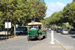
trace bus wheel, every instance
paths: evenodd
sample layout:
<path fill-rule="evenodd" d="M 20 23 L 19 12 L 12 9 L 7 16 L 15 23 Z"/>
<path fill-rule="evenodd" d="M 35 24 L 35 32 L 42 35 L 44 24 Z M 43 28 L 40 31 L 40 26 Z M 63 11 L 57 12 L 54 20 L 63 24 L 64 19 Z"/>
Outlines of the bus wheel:
<path fill-rule="evenodd" d="M 45 38 L 47 38 L 47 35 L 45 35 Z"/>

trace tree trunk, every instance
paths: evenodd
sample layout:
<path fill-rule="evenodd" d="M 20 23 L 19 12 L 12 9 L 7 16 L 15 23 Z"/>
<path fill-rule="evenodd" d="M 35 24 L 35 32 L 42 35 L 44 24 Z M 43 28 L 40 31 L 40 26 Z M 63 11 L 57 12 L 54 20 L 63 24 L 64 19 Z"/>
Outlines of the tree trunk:
<path fill-rule="evenodd" d="M 22 26 L 24 26 L 24 21 L 22 21 Z"/>
<path fill-rule="evenodd" d="M 26 25 L 26 21 L 25 24 L 23 25 Z"/>
<path fill-rule="evenodd" d="M 26 19 L 22 21 L 22 26 L 25 26 L 26 24 Z"/>
<path fill-rule="evenodd" d="M 23 22 L 22 25 L 23 26 L 24 26 Z"/>
<path fill-rule="evenodd" d="M 16 25 L 14 25 L 14 36 L 16 36 Z"/>

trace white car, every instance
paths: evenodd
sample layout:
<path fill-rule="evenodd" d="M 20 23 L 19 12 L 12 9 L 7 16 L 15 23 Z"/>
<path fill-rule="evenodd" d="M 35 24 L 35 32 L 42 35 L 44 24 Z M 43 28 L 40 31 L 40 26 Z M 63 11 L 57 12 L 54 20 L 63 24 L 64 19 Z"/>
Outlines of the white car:
<path fill-rule="evenodd" d="M 61 34 L 68 34 L 69 33 L 67 29 L 63 29 L 61 32 Z"/>
<path fill-rule="evenodd" d="M 51 28 L 48 29 L 51 30 Z"/>

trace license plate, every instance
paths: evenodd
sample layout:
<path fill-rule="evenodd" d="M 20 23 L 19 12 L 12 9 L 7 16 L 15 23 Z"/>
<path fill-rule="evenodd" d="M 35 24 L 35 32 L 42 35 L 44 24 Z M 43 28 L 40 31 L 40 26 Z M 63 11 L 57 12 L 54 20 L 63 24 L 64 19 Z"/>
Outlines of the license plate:
<path fill-rule="evenodd" d="M 63 33 L 67 33 L 69 32 L 65 32 Z"/>

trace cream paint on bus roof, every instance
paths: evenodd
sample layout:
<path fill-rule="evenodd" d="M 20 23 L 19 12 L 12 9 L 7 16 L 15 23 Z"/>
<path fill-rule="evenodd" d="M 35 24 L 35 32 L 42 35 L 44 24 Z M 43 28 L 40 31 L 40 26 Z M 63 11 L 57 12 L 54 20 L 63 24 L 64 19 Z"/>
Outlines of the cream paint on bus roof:
<path fill-rule="evenodd" d="M 42 23 L 38 22 L 34 22 L 32 23 L 28 23 L 28 25 L 42 25 Z"/>

